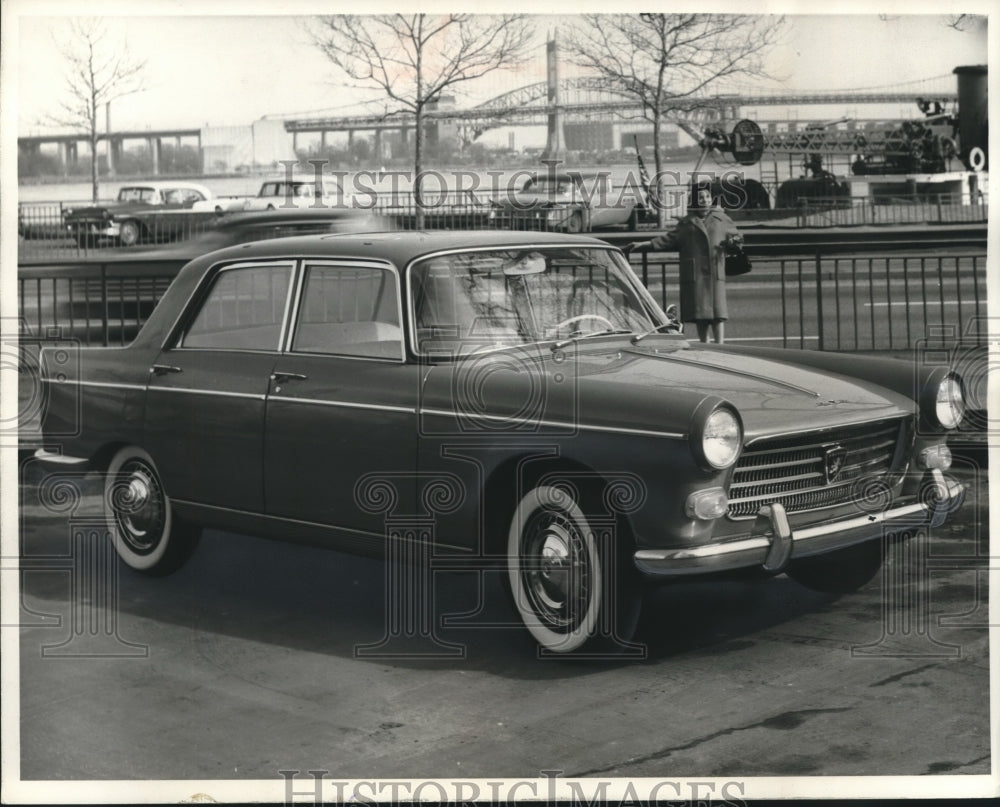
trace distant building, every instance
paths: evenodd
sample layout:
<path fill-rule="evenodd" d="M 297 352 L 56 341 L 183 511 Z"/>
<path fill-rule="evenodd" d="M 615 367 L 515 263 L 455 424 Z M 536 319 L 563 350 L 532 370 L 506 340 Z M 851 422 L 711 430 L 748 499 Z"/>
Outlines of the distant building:
<path fill-rule="evenodd" d="M 206 127 L 202 129 L 201 138 L 204 172 L 209 173 L 227 173 L 258 167 L 279 167 L 280 161 L 296 159 L 292 143 L 292 135 L 285 130 L 283 120 L 260 119 L 249 126 L 234 126 Z"/>

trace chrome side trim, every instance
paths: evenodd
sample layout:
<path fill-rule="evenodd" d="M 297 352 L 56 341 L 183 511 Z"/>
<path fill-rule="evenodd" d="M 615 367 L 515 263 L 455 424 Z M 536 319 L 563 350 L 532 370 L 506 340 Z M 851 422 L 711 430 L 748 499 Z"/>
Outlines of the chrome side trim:
<path fill-rule="evenodd" d="M 223 397 L 246 398 L 260 400 L 266 400 L 266 395 L 262 394 L 207 390 L 201 390 L 192 388 L 161 386 L 150 385 L 149 391 L 172 392 L 214 396 Z"/>
<path fill-rule="evenodd" d="M 304 398 L 276 395 L 267 396 L 269 401 L 281 401 L 283 402 L 357 409 L 396 412 L 410 414 L 416 414 L 417 410 L 413 407 L 371 404 L 356 402 L 334 401 L 312 398 Z"/>
<path fill-rule="evenodd" d="M 374 539 L 383 540 L 388 536 L 383 532 L 374 532 L 324 523 L 271 515 L 259 512 L 208 504 L 190 500 L 172 498 L 172 502 L 182 505 L 254 517 L 271 521 L 325 529 L 333 531 L 350 533 Z M 433 546 L 468 553 L 473 551 L 466 547 L 435 541 Z M 409 543 L 415 542 L 420 543 L 418 539 L 399 538 L 397 540 Z"/>
<path fill-rule="evenodd" d="M 420 415 L 426 415 L 463 418 L 473 420 L 487 420 L 497 422 L 510 422 L 512 426 L 528 425 L 567 429 L 605 432 L 657 437 L 672 439 L 687 439 L 687 435 L 683 433 L 637 429 L 622 427 L 605 426 L 593 424 L 579 424 L 547 420 L 534 420 L 526 419 L 512 422 L 510 418 L 504 416 L 480 414 L 436 409 L 420 409 Z"/>
<path fill-rule="evenodd" d="M 147 389 L 146 385 L 133 384 L 120 382 L 102 382 L 67 379 L 63 381 L 56 381 L 56 383 L 63 384 L 67 384 L 74 383 L 78 385 L 83 386 L 106 388 L 127 389 L 139 390 L 143 391 Z M 51 379 L 47 379 L 51 384 Z"/>

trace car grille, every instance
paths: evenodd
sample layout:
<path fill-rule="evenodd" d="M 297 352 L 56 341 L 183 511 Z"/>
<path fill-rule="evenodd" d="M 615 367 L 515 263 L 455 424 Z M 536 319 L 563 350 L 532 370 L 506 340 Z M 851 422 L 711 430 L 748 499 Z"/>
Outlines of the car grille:
<path fill-rule="evenodd" d="M 743 452 L 735 468 L 729 491 L 729 518 L 753 518 L 762 505 L 778 502 L 790 513 L 844 504 L 865 494 L 865 488 L 891 471 L 898 443 L 908 435 L 907 420 L 895 419 L 857 426 L 759 441 Z M 827 465 L 836 465 L 836 459 L 843 459 L 838 473 L 828 475 Z"/>

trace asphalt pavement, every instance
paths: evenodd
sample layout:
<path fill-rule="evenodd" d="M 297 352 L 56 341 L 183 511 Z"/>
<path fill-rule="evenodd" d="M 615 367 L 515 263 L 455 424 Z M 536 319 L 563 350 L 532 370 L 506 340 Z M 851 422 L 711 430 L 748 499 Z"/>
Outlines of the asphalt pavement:
<path fill-rule="evenodd" d="M 700 777 L 945 775 L 987 774 L 990 770 L 989 669 L 986 610 L 987 472 L 960 457 L 953 472 L 971 487 L 966 504 L 948 525 L 895 549 L 882 575 L 854 594 L 837 597 L 809 591 L 783 576 L 759 581 L 688 582 L 650 591 L 640 628 L 641 656 L 589 661 L 542 658 L 516 620 L 494 575 L 436 574 L 435 642 L 379 646 L 386 633 L 386 574 L 382 562 L 209 530 L 192 560 L 175 575 L 158 579 L 140 576 L 115 563 L 102 538 L 96 479 L 61 489 L 32 471 L 23 487 L 20 669 L 21 777 L 45 780 L 176 779 L 277 780 L 280 770 L 326 770 L 334 777 L 538 777 L 543 769 L 569 777 Z"/>

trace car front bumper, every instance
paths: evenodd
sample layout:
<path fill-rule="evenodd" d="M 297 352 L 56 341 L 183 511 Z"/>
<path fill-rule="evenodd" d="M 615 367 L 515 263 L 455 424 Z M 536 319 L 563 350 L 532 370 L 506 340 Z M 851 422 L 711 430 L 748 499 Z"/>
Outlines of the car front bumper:
<path fill-rule="evenodd" d="M 120 233 L 120 228 L 118 224 L 114 222 L 94 222 L 82 221 L 78 223 L 68 223 L 66 227 L 69 233 L 74 236 L 83 235 L 113 237 L 118 237 Z"/>
<path fill-rule="evenodd" d="M 769 572 L 779 572 L 793 559 L 832 551 L 870 540 L 879 539 L 885 534 L 926 527 L 938 527 L 964 500 L 966 489 L 961 483 L 947 480 L 938 469 L 932 472 L 934 486 L 929 501 L 921 501 L 886 510 L 813 526 L 791 529 L 784 508 L 779 504 L 766 505 L 760 509 L 750 535 L 745 538 L 693 547 L 669 549 L 645 549 L 634 552 L 634 563 L 641 573 L 658 578 L 701 574 L 745 568 L 759 567 Z"/>

